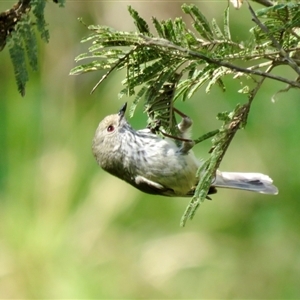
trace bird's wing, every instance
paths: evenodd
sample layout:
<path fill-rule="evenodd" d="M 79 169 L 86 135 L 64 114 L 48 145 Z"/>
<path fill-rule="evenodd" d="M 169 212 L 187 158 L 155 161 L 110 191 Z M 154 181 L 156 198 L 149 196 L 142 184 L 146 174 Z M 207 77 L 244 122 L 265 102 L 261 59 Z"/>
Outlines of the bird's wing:
<path fill-rule="evenodd" d="M 213 186 L 210 186 L 208 193 L 206 197 L 206 199 L 212 200 L 211 199 L 208 195 L 214 194 L 217 193 L 217 189 Z M 188 196 L 194 196 L 195 191 L 196 187 L 194 187 L 185 195 Z"/>
<path fill-rule="evenodd" d="M 139 175 L 135 177 L 135 182 L 134 186 L 143 192 L 151 194 L 161 195 L 168 196 L 175 196 L 174 191 L 175 190 L 166 187 L 160 184 L 150 180 L 142 176 Z"/>

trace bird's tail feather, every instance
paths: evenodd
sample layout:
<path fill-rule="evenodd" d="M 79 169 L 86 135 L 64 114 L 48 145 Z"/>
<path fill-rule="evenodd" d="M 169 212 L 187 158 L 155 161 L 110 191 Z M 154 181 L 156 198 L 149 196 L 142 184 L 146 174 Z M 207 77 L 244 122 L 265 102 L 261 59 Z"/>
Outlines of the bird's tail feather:
<path fill-rule="evenodd" d="M 279 193 L 277 187 L 272 184 L 272 180 L 269 176 L 259 173 L 248 173 L 226 172 L 222 172 L 218 171 L 216 178 L 212 185 L 216 187 L 225 188 L 229 188 L 245 190 L 266 194 L 273 194 L 275 195 Z"/>

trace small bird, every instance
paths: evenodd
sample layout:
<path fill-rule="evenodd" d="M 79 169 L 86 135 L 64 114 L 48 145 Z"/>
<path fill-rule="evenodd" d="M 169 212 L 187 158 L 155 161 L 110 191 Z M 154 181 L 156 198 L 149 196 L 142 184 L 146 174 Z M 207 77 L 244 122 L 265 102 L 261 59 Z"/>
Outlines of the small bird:
<path fill-rule="evenodd" d="M 126 120 L 125 115 L 127 104 L 125 103 L 117 114 L 110 115 L 104 118 L 99 124 L 94 137 L 92 145 L 92 151 L 100 167 L 111 174 L 125 181 L 145 193 L 159 195 L 175 197 L 189 197 L 193 195 L 199 179 L 196 175 L 198 169 L 201 165 L 201 161 L 194 156 L 192 149 L 194 142 L 189 139 L 189 130 L 193 122 L 190 118 L 174 108 L 174 109 L 182 118 L 181 122 L 177 125 L 180 133 L 179 139 L 181 144 L 179 146 L 172 137 L 162 137 L 153 133 L 150 129 L 134 130 Z M 272 183 L 272 179 L 266 175 L 258 173 L 248 173 L 226 172 L 217 171 L 215 178 L 211 184 L 209 194 L 216 193 L 216 187 L 245 190 L 266 194 L 278 194 L 278 189 Z"/>

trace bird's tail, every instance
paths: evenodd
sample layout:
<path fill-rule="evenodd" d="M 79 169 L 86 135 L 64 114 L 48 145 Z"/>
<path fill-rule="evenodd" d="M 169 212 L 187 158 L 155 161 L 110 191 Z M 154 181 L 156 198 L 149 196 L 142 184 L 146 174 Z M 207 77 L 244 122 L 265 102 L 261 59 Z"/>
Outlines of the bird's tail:
<path fill-rule="evenodd" d="M 275 195 L 279 193 L 277 187 L 272 184 L 272 180 L 269 176 L 259 173 L 246 173 L 226 172 L 222 172 L 218 171 L 215 181 L 212 184 L 213 186 L 223 188 L 229 188 L 245 190 L 266 194 L 273 194 Z"/>

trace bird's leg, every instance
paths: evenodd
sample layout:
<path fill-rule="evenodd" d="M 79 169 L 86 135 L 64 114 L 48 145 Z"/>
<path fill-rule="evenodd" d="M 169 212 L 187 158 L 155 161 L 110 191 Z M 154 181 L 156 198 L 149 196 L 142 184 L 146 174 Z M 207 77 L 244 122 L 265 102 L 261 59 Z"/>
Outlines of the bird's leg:
<path fill-rule="evenodd" d="M 174 107 L 173 108 L 174 112 L 176 112 L 180 117 L 181 115 L 182 119 L 180 123 L 178 124 L 178 128 L 181 133 L 182 140 L 183 142 L 181 146 L 180 151 L 184 154 L 188 153 L 191 148 L 195 145 L 195 142 L 193 140 L 185 138 L 185 135 L 190 127 L 191 127 L 193 122 L 190 117 L 189 117 Z"/>
<path fill-rule="evenodd" d="M 189 117 L 174 107 L 173 108 L 174 112 L 176 112 L 180 117 L 181 115 L 182 119 L 180 123 L 178 124 L 178 128 L 180 132 L 181 132 L 183 136 L 191 126 L 193 122 L 190 117 Z"/>
<path fill-rule="evenodd" d="M 181 121 L 177 126 L 180 132 L 180 136 L 174 136 L 166 133 L 158 129 L 159 125 L 160 127 L 159 121 L 158 123 L 154 130 L 156 131 L 159 130 L 159 132 L 165 136 L 182 142 L 182 144 L 179 151 L 185 154 L 196 144 L 193 140 L 185 138 L 185 134 L 192 124 L 192 120 L 186 115 L 177 109 L 173 107 L 174 112 L 175 112 L 182 117 Z M 150 129 L 153 133 L 153 129 L 154 128 Z"/>

